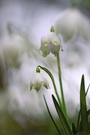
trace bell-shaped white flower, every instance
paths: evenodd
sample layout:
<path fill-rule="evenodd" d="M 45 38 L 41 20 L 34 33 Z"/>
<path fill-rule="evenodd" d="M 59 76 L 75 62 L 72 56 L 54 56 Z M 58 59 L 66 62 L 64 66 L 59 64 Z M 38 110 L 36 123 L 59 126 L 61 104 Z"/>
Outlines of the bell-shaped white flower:
<path fill-rule="evenodd" d="M 34 89 L 38 92 L 40 89 L 42 84 L 46 89 L 49 89 L 49 84 L 45 77 L 40 74 L 42 73 L 36 73 L 36 74 L 33 79 L 30 85 L 30 90 Z"/>
<path fill-rule="evenodd" d="M 50 52 L 55 55 L 59 52 L 61 44 L 61 40 L 59 36 L 54 32 L 50 32 L 50 33 L 46 35 L 41 38 L 41 45 L 40 49 L 42 52 L 44 57 L 46 57 Z"/>
<path fill-rule="evenodd" d="M 78 10 L 74 8 L 72 8 L 67 10 L 61 13 L 63 14 L 60 14 L 60 17 L 56 20 L 55 25 L 55 27 L 56 33 L 61 35 L 64 41 L 68 41 L 70 40 L 74 41 L 72 40 L 77 40 L 77 39 L 79 36 L 83 38 L 83 39 L 88 41 L 90 38 L 89 39 L 90 35 L 90 23 L 88 17 L 87 17 Z"/>
<path fill-rule="evenodd" d="M 51 44 L 51 51 L 55 56 L 57 52 L 58 54 L 61 46 L 61 40 L 59 36 L 55 33 L 52 33 L 51 38 L 50 36 Z"/>

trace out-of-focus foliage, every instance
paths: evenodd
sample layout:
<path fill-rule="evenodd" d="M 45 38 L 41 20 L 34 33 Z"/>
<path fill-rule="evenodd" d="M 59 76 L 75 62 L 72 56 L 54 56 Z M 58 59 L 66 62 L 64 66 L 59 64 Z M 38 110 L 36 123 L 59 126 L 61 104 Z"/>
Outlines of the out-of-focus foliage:
<path fill-rule="evenodd" d="M 42 134 L 44 135 L 53 133 L 51 134 L 53 135 L 58 133 L 54 127 L 52 128 L 53 125 L 52 124 L 46 113 L 43 120 L 41 117 L 43 116 L 35 116 L 35 113 L 33 116 L 33 111 L 34 111 L 31 104 L 32 104 L 32 100 L 30 101 L 29 97 L 30 95 L 29 91 L 26 89 L 29 89 L 29 86 L 28 87 L 27 84 L 29 85 L 30 84 L 30 78 L 28 78 L 28 82 L 27 83 L 27 79 L 25 83 L 25 78 L 21 78 L 20 75 L 21 74 L 22 76 L 22 72 L 25 72 L 24 69 L 22 70 L 25 61 L 29 62 L 32 64 L 27 63 L 29 67 L 26 66 L 30 73 L 30 75 L 33 70 L 33 66 L 36 58 L 37 61 L 39 61 L 37 57 L 37 60 L 36 57 L 38 53 L 37 48 L 31 39 L 32 39 L 30 35 L 20 29 L 16 27 L 9 23 L 7 28 L 8 36 L 1 40 L 0 49 L 0 97 L 0 135 L 6 135 L 4 134 L 11 135 L 27 135 L 37 135 Z M 31 94 L 31 95 L 35 102 L 33 102 L 33 105 L 39 100 L 35 98 L 34 93 Z M 36 105 L 39 111 L 39 106 Z M 27 96 L 28 92 L 29 94 L 29 96 Z M 36 108 L 36 113 L 38 112 Z M 24 76 L 21 77 L 25 77 L 25 74 Z M 32 60 L 33 58 L 33 62 Z M 25 94 L 26 91 L 26 95 Z M 27 101 L 26 99 L 27 97 Z"/>
<path fill-rule="evenodd" d="M 47 117 L 43 120 L 38 119 L 32 120 L 34 121 L 30 120 L 30 116 L 26 123 L 22 126 L 15 121 L 6 111 L 4 112 L 0 112 L 0 135 L 13 135 L 11 134 L 16 135 L 41 135 L 39 134 L 47 135 L 45 134 L 52 135 L 58 135 L 56 130 L 52 124 L 49 118 Z"/>

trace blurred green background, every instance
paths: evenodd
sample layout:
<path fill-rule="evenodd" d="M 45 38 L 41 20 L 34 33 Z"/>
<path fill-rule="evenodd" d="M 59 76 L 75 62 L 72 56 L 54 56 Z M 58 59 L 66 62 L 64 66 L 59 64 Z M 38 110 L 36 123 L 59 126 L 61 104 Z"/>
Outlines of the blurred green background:
<path fill-rule="evenodd" d="M 86 89 L 90 81 L 90 61 L 89 63 L 90 53 L 89 51 L 90 47 L 90 1 L 88 0 L 52 0 L 0 0 L 0 135 L 41 135 L 57 135 L 57 132 L 47 112 L 45 104 L 43 100 L 43 93 L 46 98 L 51 111 L 59 127 L 59 121 L 52 102 L 51 94 L 54 94 L 53 88 L 50 80 L 48 76 L 43 72 L 50 84 L 50 90 L 45 90 L 42 86 L 42 88 L 38 94 L 35 90 L 29 92 L 30 82 L 35 73 L 35 69 L 38 64 L 48 67 L 54 75 L 57 86 L 58 86 L 58 80 L 57 75 L 56 62 L 55 57 L 51 54 L 44 59 L 39 51 L 40 43 L 40 38 L 44 35 L 48 33 L 51 26 L 54 25 L 56 31 L 61 37 L 64 51 L 61 55 L 62 74 L 64 87 L 65 97 L 67 108 L 68 113 L 71 122 L 75 122 L 77 120 L 77 116 L 79 109 L 79 88 L 81 76 L 83 74 L 85 74 L 86 82 Z M 90 107 L 90 97 L 88 92 L 87 101 L 88 107 Z"/>

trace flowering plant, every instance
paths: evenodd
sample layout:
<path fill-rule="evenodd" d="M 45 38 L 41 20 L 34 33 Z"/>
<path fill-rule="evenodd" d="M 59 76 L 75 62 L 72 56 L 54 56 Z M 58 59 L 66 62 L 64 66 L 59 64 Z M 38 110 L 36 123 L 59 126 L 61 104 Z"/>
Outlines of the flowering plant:
<path fill-rule="evenodd" d="M 55 108 L 60 120 L 60 123 L 61 127 L 58 127 L 58 126 L 55 121 L 52 115 L 51 114 L 48 104 L 46 100 L 45 96 L 43 96 L 44 98 L 45 103 L 49 114 L 57 130 L 59 135 L 90 135 L 90 131 L 89 122 L 88 118 L 90 113 L 90 110 L 87 110 L 86 97 L 89 89 L 89 85 L 86 91 L 85 88 L 85 84 L 84 75 L 82 75 L 80 89 L 80 110 L 78 116 L 77 124 L 76 126 L 73 122 L 72 125 L 69 120 L 69 118 L 67 114 L 65 99 L 64 94 L 62 79 L 61 71 L 60 56 L 59 54 L 60 50 L 63 50 L 60 37 L 56 34 L 53 26 L 52 26 L 48 35 L 42 37 L 41 40 L 41 44 L 40 51 L 42 51 L 43 58 L 50 54 L 50 51 L 56 58 L 57 62 L 58 76 L 60 89 L 61 95 L 61 99 L 58 93 L 57 86 L 56 86 L 53 74 L 50 71 L 50 70 L 45 67 L 38 65 L 36 69 L 36 74 L 32 81 L 31 82 L 30 86 L 30 90 L 34 89 L 38 92 L 40 89 L 42 84 L 45 88 L 49 89 L 49 84 L 45 77 L 42 76 L 40 72 L 40 70 L 42 70 L 46 72 L 49 76 L 51 79 L 54 89 L 56 97 L 52 94 L 52 98 Z M 61 129 L 63 130 L 60 130 Z"/>

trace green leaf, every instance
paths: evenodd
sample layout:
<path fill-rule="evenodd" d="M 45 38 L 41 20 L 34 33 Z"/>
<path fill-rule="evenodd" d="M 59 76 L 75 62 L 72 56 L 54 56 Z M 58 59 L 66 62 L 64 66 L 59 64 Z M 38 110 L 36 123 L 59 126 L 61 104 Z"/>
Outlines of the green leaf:
<path fill-rule="evenodd" d="M 80 3 L 80 5 L 84 5 L 83 6 L 90 9 L 90 0 L 84 1 L 86 0 L 81 0 Z"/>
<path fill-rule="evenodd" d="M 81 109 L 78 114 L 77 125 L 77 132 L 80 131 L 81 127 L 80 119 L 81 113 Z"/>
<path fill-rule="evenodd" d="M 77 131 L 80 131 L 81 127 L 80 117 L 81 115 L 81 109 L 78 114 L 77 127 Z M 86 97 L 88 92 L 89 91 L 90 85 L 90 84 L 89 84 L 85 94 Z M 87 112 L 88 117 L 90 114 L 90 108 Z"/>
<path fill-rule="evenodd" d="M 87 131 L 88 133 L 88 118 L 87 111 L 86 100 L 85 87 L 84 75 L 83 74 L 81 80 L 80 93 L 80 103 L 81 117 L 81 130 L 86 132 Z"/>
<path fill-rule="evenodd" d="M 73 133 L 70 128 L 70 126 L 69 126 L 67 121 L 62 111 L 62 110 L 54 96 L 53 94 L 52 97 L 56 110 L 62 124 L 64 132 L 65 132 L 65 135 L 73 135 Z"/>
<path fill-rule="evenodd" d="M 74 135 L 77 133 L 77 129 L 74 124 L 73 122 L 72 125 L 72 130 Z"/>
<path fill-rule="evenodd" d="M 63 135 L 62 134 L 59 129 L 54 120 L 49 109 L 47 102 L 45 98 L 45 96 L 43 96 L 47 109 L 50 117 L 53 123 L 56 128 L 57 132 L 58 130 L 59 135 Z"/>
<path fill-rule="evenodd" d="M 87 90 L 85 94 L 87 97 L 88 90 L 89 92 L 90 85 L 89 83 Z"/>
<path fill-rule="evenodd" d="M 88 117 L 90 114 L 90 108 L 87 112 Z"/>

